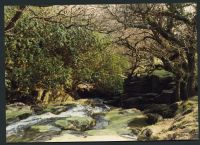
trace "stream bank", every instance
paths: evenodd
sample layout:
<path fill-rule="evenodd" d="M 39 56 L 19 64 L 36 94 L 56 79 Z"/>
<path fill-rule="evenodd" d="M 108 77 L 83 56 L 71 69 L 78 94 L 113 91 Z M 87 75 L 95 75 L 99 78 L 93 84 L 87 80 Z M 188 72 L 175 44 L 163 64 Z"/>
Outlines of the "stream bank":
<path fill-rule="evenodd" d="M 78 91 L 80 99 L 75 99 L 67 95 L 61 93 L 57 94 L 59 97 L 50 104 L 48 92 L 43 99 L 46 106 L 40 107 L 29 106 L 22 103 L 15 103 L 6 106 L 6 130 L 7 142 L 60 142 L 83 141 L 135 141 L 140 140 L 144 141 L 149 140 L 170 140 L 193 139 L 198 139 L 198 96 L 191 98 L 187 101 L 175 102 L 173 100 L 173 96 L 175 92 L 174 76 L 169 72 L 162 70 L 157 70 L 151 74 L 153 75 L 133 79 L 126 81 L 125 84 L 124 93 L 119 95 L 104 94 L 87 85 L 82 85 Z M 187 118 L 191 118 L 188 121 Z"/>
<path fill-rule="evenodd" d="M 7 142 L 63 142 L 86 141 L 135 141 L 140 140 L 144 141 L 153 140 L 175 140 L 198 139 L 198 99 L 197 96 L 187 101 L 177 103 L 170 105 L 153 104 L 142 111 L 135 108 L 127 109 L 110 106 L 103 103 L 105 101 L 98 99 L 82 99 L 70 102 L 60 105 L 51 105 L 47 107 L 41 112 L 38 114 L 31 109 L 30 106 L 20 103 L 10 104 L 12 105 L 7 105 L 6 115 L 7 113 L 7 125 L 6 129 L 7 133 Z"/>

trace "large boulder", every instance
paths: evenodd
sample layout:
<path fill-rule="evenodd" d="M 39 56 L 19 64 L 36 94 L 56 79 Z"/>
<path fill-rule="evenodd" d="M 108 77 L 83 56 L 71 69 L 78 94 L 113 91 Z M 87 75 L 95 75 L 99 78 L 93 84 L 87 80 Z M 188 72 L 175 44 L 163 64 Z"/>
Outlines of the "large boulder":
<path fill-rule="evenodd" d="M 142 97 L 132 97 L 130 98 L 129 98 L 122 100 L 122 106 L 125 108 L 131 108 L 139 106 L 138 105 L 138 103 L 139 105 L 142 100 Z"/>
<path fill-rule="evenodd" d="M 162 104 L 169 104 L 173 103 L 174 98 L 175 94 L 175 90 L 171 89 L 172 90 L 162 90 L 161 94 L 156 98 L 155 99 L 155 103 Z"/>
<path fill-rule="evenodd" d="M 162 90 L 168 88 L 169 88 L 169 84 L 174 81 L 174 74 L 163 69 L 159 70 L 154 70 L 151 75 L 152 88 L 152 92 L 161 93 Z M 171 87 L 173 87 L 173 84 L 171 84 Z"/>
<path fill-rule="evenodd" d="M 138 93 L 146 93 L 151 91 L 151 82 L 146 79 L 145 80 L 141 80 L 137 81 L 129 82 L 130 83 L 126 85 L 125 88 L 125 93 L 133 93 L 131 92 Z"/>
<path fill-rule="evenodd" d="M 58 119 L 55 123 L 57 126 L 63 128 L 61 129 L 70 130 L 84 131 L 89 129 L 95 125 L 95 120 L 93 118 L 89 117 L 72 117 L 68 118 L 59 120 Z"/>
<path fill-rule="evenodd" d="M 152 104 L 146 105 L 143 111 L 143 112 L 147 114 L 150 113 L 154 113 L 155 115 L 155 113 L 160 115 L 164 118 L 170 118 L 175 116 L 176 114 L 177 108 L 178 110 L 178 105 L 175 103 L 170 105 L 164 104 Z"/>
<path fill-rule="evenodd" d="M 142 105 L 150 103 L 169 104 L 173 102 L 173 98 L 175 95 L 175 91 L 176 87 L 175 82 L 175 78 L 174 74 L 163 69 L 155 69 L 151 74 L 147 75 L 144 77 L 138 77 L 138 78 L 133 80 L 133 79 L 128 78 L 125 82 L 124 87 L 124 93 L 129 97 L 125 98 L 122 98 L 123 102 L 123 107 L 129 108 L 133 107 L 137 107 L 139 108 L 143 107 Z"/>
<path fill-rule="evenodd" d="M 154 103 L 156 102 L 156 98 L 160 95 L 156 93 L 146 93 L 144 94 L 136 94 L 136 95 L 132 97 L 124 98 L 121 99 L 122 101 L 121 105 L 125 108 L 135 108 L 142 109 L 145 104 Z"/>
<path fill-rule="evenodd" d="M 68 92 L 67 94 L 63 87 L 58 90 L 54 91 L 41 89 L 42 88 L 37 88 L 34 93 L 36 97 L 37 103 L 37 104 L 39 103 L 43 105 L 44 106 L 49 106 L 47 105 L 52 104 L 61 105 L 61 104 L 69 102 L 74 101 L 74 99 Z"/>

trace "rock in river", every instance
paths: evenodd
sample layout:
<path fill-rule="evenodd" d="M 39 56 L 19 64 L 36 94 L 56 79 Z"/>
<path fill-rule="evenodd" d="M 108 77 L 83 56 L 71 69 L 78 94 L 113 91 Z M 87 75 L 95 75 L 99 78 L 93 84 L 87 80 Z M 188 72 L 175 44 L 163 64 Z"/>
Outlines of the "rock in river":
<path fill-rule="evenodd" d="M 95 120 L 93 118 L 89 117 L 81 117 L 73 116 L 75 117 L 70 117 L 65 119 L 57 120 L 55 123 L 55 124 L 63 129 L 70 130 L 77 130 L 84 131 L 94 126 L 95 124 Z"/>

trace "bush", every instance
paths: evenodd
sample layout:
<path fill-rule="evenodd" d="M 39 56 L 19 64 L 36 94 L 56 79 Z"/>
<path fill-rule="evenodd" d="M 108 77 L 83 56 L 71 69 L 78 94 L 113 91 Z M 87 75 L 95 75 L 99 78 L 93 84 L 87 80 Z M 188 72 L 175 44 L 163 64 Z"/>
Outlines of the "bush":
<path fill-rule="evenodd" d="M 23 16 L 18 20 L 15 26 L 11 31 L 11 35 L 5 34 L 6 73 L 6 87 L 8 92 L 15 90 L 28 94 L 38 86 L 44 89 L 57 89 L 62 86 L 69 90 L 74 85 L 82 82 L 95 83 L 96 86 L 101 89 L 113 92 L 120 92 L 123 88 L 123 80 L 122 76 L 125 70 L 128 66 L 128 60 L 125 58 L 113 52 L 112 47 L 110 47 L 112 41 L 105 35 L 100 34 L 96 32 L 87 30 L 79 27 L 73 27 L 70 29 L 66 29 L 64 24 L 58 24 L 46 22 L 43 20 L 35 19 L 31 19 L 31 14 L 28 12 L 24 12 Z M 8 21 L 15 11 L 7 7 L 6 10 L 5 20 Z"/>

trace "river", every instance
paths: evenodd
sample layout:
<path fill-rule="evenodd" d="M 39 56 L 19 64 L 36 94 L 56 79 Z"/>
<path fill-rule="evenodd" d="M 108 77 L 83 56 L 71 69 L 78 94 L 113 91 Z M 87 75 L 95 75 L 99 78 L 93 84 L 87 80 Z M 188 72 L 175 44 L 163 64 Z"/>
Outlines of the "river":
<path fill-rule="evenodd" d="M 137 135 L 133 133 L 134 126 L 129 126 L 130 123 L 135 121 L 137 128 L 142 126 L 144 121 L 145 117 L 139 110 L 135 109 L 128 109 L 116 108 L 102 103 L 100 104 L 91 105 L 89 104 L 85 105 L 79 104 L 69 106 L 67 105 L 62 106 L 68 109 L 56 114 L 50 112 L 46 112 L 39 115 L 34 114 L 24 119 L 15 122 L 10 124 L 6 128 L 6 136 L 7 142 L 65 142 L 88 141 L 137 141 Z M 74 127 L 69 128 L 70 124 L 67 127 L 63 128 L 62 123 L 60 127 L 57 120 L 64 120 L 66 119 L 70 120 L 73 126 Z M 90 125 L 80 123 L 85 123 L 85 121 L 80 122 L 80 119 L 86 120 L 90 118 L 95 122 L 94 124 L 90 123 Z M 84 129 L 78 129 L 84 127 Z M 32 129 L 35 127 L 37 129 Z"/>

